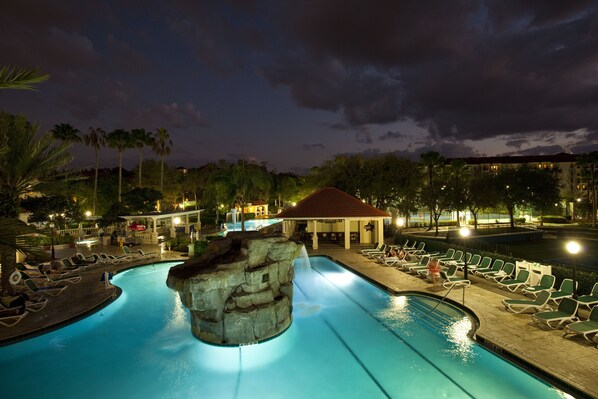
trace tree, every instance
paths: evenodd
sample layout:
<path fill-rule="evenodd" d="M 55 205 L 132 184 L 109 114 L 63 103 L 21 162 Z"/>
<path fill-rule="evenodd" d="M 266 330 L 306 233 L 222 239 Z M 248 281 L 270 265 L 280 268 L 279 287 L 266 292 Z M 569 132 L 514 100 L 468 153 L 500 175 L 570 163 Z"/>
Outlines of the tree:
<path fill-rule="evenodd" d="M 245 231 L 245 219 L 244 208 L 249 199 L 253 199 L 266 196 L 270 192 L 271 186 L 271 181 L 269 173 L 264 166 L 253 163 L 249 163 L 244 160 L 240 160 L 235 164 L 231 165 L 220 173 L 214 180 L 224 184 L 227 188 L 230 196 L 233 197 L 241 209 L 241 221 L 242 231 Z"/>
<path fill-rule="evenodd" d="M 154 134 L 153 139 L 152 150 L 156 155 L 160 156 L 161 162 L 160 189 L 160 191 L 164 192 L 164 160 L 166 156 L 170 154 L 173 143 L 168 132 L 165 128 L 158 128 Z"/>
<path fill-rule="evenodd" d="M 460 211 L 466 208 L 466 202 L 465 204 L 469 174 L 466 162 L 462 160 L 452 160 L 448 168 L 448 181 L 447 188 L 450 198 L 450 208 L 456 211 L 456 223 L 457 227 L 460 227 Z"/>
<path fill-rule="evenodd" d="M 124 151 L 128 148 L 132 148 L 134 144 L 131 137 L 131 134 L 127 131 L 120 129 L 118 129 L 111 132 L 105 137 L 109 147 L 117 149 L 119 154 L 119 172 L 118 195 L 118 202 L 121 203 L 122 191 L 122 160 Z"/>
<path fill-rule="evenodd" d="M 409 227 L 409 215 L 413 212 L 417 211 L 418 192 L 420 181 L 417 171 L 417 164 L 410 160 L 405 158 L 398 158 L 395 167 L 395 172 L 396 176 L 392 182 L 395 188 L 394 196 L 390 203 L 394 207 L 405 217 L 405 227 Z"/>
<path fill-rule="evenodd" d="M 420 199 L 430 212 L 430 225 L 428 230 L 431 230 L 433 218 L 433 210 L 438 208 L 440 201 L 440 196 L 446 196 L 446 192 L 441 193 L 440 186 L 445 185 L 445 182 L 440 180 L 439 178 L 445 163 L 445 158 L 441 156 L 438 152 L 431 151 L 420 154 L 420 165 L 424 178 L 424 183 L 422 186 Z M 436 221 L 436 235 L 438 232 L 437 220 Z"/>
<path fill-rule="evenodd" d="M 21 198 L 27 193 L 36 189 L 41 183 L 50 181 L 61 175 L 60 169 L 68 164 L 71 158 L 67 151 L 70 146 L 66 143 L 57 144 L 50 133 L 37 137 L 38 125 L 29 123 L 24 116 L 15 116 L 0 112 L 0 144 L 4 151 L 0 151 L 0 218 L 17 220 L 19 215 Z M 5 232 L 7 243 L 0 247 L 2 268 L 2 289 L 10 290 L 9 276 L 14 270 L 16 259 L 14 248 L 17 242 L 17 230 L 10 230 Z"/>
<path fill-rule="evenodd" d="M 131 132 L 135 147 L 139 149 L 138 180 L 138 187 L 142 187 L 142 156 L 144 146 L 149 146 L 153 145 L 153 137 L 150 132 L 146 132 L 145 129 L 133 129 Z"/>
<path fill-rule="evenodd" d="M 95 160 L 95 175 L 94 179 L 93 202 L 92 213 L 95 217 L 96 213 L 97 193 L 98 182 L 99 166 L 99 148 L 106 146 L 106 133 L 103 129 L 90 127 L 89 129 L 89 133 L 82 138 L 86 146 L 90 146 L 94 148 Z"/>
<path fill-rule="evenodd" d="M 497 203 L 497 196 L 496 192 L 497 184 L 495 176 L 488 173 L 476 173 L 471 176 L 467 183 L 467 189 L 465 195 L 465 204 L 468 208 L 474 219 L 474 229 L 478 229 L 478 215 L 481 210 L 484 209 L 496 207 Z"/>
<path fill-rule="evenodd" d="M 49 75 L 40 72 L 36 69 L 25 68 L 17 69 L 13 67 L 3 66 L 0 70 L 0 89 L 36 90 L 34 85 L 46 81 L 49 77 Z"/>
<path fill-rule="evenodd" d="M 132 190 L 124 194 L 123 195 L 123 205 L 130 213 L 150 213 L 155 211 L 155 205 L 157 201 L 161 200 L 163 196 L 161 192 L 150 188 L 143 188 L 137 187 Z"/>
<path fill-rule="evenodd" d="M 80 143 L 82 140 L 79 134 L 79 130 L 69 124 L 63 124 L 56 124 L 50 132 L 52 133 L 53 137 L 64 142 L 73 143 Z"/>
<path fill-rule="evenodd" d="M 554 205 L 560 203 L 560 190 L 558 180 L 551 171 L 538 169 L 531 169 L 528 171 L 529 175 L 527 178 L 528 186 L 527 185 L 528 192 L 527 201 L 530 206 L 540 212 L 540 224 L 543 225 L 543 217 L 546 211 L 554 209 Z"/>

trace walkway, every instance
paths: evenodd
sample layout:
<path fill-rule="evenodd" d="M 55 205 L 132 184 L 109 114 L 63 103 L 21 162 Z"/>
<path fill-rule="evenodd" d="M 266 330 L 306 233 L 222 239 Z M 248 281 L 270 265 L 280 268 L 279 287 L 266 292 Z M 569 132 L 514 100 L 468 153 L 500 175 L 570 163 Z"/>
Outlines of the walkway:
<path fill-rule="evenodd" d="M 505 311 L 501 303 L 504 298 L 523 298 L 523 296 L 499 289 L 484 279 L 475 276 L 470 278 L 472 284 L 465 292 L 465 306 L 475 313 L 479 319 L 480 325 L 476 333 L 476 339 L 495 351 L 504 355 L 519 358 L 533 367 L 559 379 L 591 397 L 598 398 L 598 350 L 582 338 L 564 339 L 562 330 L 551 330 L 541 329 L 531 322 L 531 314 L 513 314 Z M 397 270 L 391 267 L 384 267 L 360 254 L 358 249 L 346 250 L 336 246 L 329 246 L 309 251 L 311 255 L 326 255 L 332 258 L 392 291 L 419 291 L 442 296 L 448 291 L 442 288 L 437 289 L 422 279 Z M 448 297 L 456 302 L 461 303 L 463 298 L 463 289 L 455 289 Z"/>

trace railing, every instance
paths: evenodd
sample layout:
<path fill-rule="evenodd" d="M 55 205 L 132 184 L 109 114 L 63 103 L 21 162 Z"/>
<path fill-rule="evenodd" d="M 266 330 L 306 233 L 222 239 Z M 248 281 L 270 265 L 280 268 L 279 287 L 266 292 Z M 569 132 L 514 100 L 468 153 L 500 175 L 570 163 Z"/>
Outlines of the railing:
<path fill-rule="evenodd" d="M 452 285 L 447 292 L 443 297 L 429 313 L 430 314 L 432 314 L 437 308 L 441 303 L 443 303 L 446 298 L 450 293 L 456 285 Z"/>

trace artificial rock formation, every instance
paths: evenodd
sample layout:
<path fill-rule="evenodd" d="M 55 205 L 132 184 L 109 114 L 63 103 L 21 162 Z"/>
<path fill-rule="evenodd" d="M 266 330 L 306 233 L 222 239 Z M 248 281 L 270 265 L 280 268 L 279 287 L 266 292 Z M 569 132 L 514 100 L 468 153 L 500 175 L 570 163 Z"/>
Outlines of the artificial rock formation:
<path fill-rule="evenodd" d="M 249 233 L 231 233 L 225 238 L 211 241 L 208 246 L 208 251 L 197 260 L 193 260 L 170 269 L 167 281 L 169 287 L 178 291 L 183 304 L 190 309 L 192 332 L 197 338 L 210 343 L 225 345 L 237 345 L 255 343 L 278 335 L 289 327 L 292 319 L 291 315 L 294 277 L 293 261 L 300 249 L 300 244 L 280 236 L 264 237 L 254 231 Z"/>

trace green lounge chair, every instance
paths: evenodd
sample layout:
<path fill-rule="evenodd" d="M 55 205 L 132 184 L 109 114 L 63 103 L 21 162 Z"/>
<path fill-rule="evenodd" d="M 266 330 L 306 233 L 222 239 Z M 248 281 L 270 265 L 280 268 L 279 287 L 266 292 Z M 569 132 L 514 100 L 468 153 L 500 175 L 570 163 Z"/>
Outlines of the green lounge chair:
<path fill-rule="evenodd" d="M 464 255 L 463 251 L 459 250 L 457 250 L 451 259 L 439 259 L 440 264 L 447 264 L 445 265 L 455 264 L 463 259 Z"/>
<path fill-rule="evenodd" d="M 588 310 L 592 308 L 592 306 L 598 304 L 598 283 L 595 283 L 590 294 L 589 295 L 585 295 L 579 296 L 577 300 L 578 300 L 580 306 L 584 306 L 588 308 Z"/>
<path fill-rule="evenodd" d="M 464 267 L 465 261 L 467 261 L 468 265 L 471 263 L 472 255 L 471 253 L 465 252 L 460 261 L 448 261 L 447 264 L 454 264 L 456 265 L 458 270 L 459 270 Z"/>
<path fill-rule="evenodd" d="M 28 312 L 26 311 L 20 314 L 16 314 L 15 315 L 13 311 L 4 311 L 0 312 L 0 325 L 2 325 L 7 327 L 11 327 L 15 325 L 28 315 Z"/>
<path fill-rule="evenodd" d="M 31 279 L 25 279 L 24 283 L 28 290 L 32 293 L 47 294 L 53 296 L 58 296 L 69 286 L 63 285 L 48 287 L 40 287 Z"/>
<path fill-rule="evenodd" d="M 434 255 L 433 258 L 439 261 L 441 261 L 444 259 L 452 259 L 453 255 L 454 255 L 455 251 L 453 248 L 449 248 L 444 254 Z"/>
<path fill-rule="evenodd" d="M 485 274 L 484 277 L 489 280 L 493 281 L 497 283 L 512 278 L 512 276 L 515 271 L 515 265 L 510 262 L 506 262 L 503 267 L 499 272 Z"/>
<path fill-rule="evenodd" d="M 504 261 L 500 259 L 496 259 L 493 263 L 491 267 L 484 269 L 479 269 L 475 270 L 475 274 L 479 276 L 483 276 L 488 273 L 494 273 L 499 271 L 502 270 L 502 269 L 504 265 Z"/>
<path fill-rule="evenodd" d="M 564 331 L 563 337 L 566 337 L 568 335 L 574 335 L 581 334 L 587 341 L 592 342 L 589 337 L 590 334 L 598 333 L 598 306 L 594 306 L 591 311 L 587 321 L 578 321 L 565 326 Z"/>
<path fill-rule="evenodd" d="M 546 274 L 542 276 L 538 285 L 530 286 L 524 288 L 523 291 L 524 294 L 530 294 L 536 296 L 541 292 L 546 291 L 550 292 L 554 290 L 554 286 L 556 279 L 553 275 Z"/>
<path fill-rule="evenodd" d="M 426 256 L 425 256 L 421 258 L 419 262 L 414 262 L 407 264 L 402 265 L 403 268 L 409 272 L 413 274 L 418 274 L 418 271 L 421 270 L 426 269 L 427 271 L 429 260 L 430 262 L 430 257 Z"/>
<path fill-rule="evenodd" d="M 532 310 L 536 312 L 542 311 L 547 305 L 550 296 L 550 292 L 546 291 L 541 291 L 538 295 L 534 300 L 516 299 L 506 299 L 501 302 L 505 307 L 505 309 L 514 313 L 521 313 L 526 312 Z"/>
<path fill-rule="evenodd" d="M 37 312 L 43 309 L 47 304 L 48 300 L 46 298 L 42 298 L 38 300 L 25 300 L 25 309 L 28 311 Z M 4 300 L 5 296 L 0 299 L 0 311 L 11 311 L 15 312 L 22 308 L 22 305 L 13 306 L 9 303 L 5 303 Z"/>
<path fill-rule="evenodd" d="M 557 311 L 547 311 L 536 313 L 532 315 L 532 321 L 537 324 L 543 325 L 547 325 L 549 328 L 554 329 L 560 328 L 564 323 L 578 321 L 576 315 L 578 308 L 578 303 L 576 300 L 569 298 L 564 298 L 559 304 Z M 554 325 L 550 323 L 557 323 Z"/>
<path fill-rule="evenodd" d="M 381 255 L 385 254 L 387 249 L 387 245 L 383 243 L 379 250 L 370 251 L 365 255 L 369 257 L 369 258 L 373 258 L 377 255 Z M 140 249 L 139 251 L 141 251 Z"/>
<path fill-rule="evenodd" d="M 475 273 L 478 270 L 484 269 L 488 269 L 490 268 L 492 263 L 492 259 L 489 257 L 483 257 L 479 263 L 475 268 L 470 268 L 470 266 L 467 268 L 472 270 L 469 270 Z"/>
<path fill-rule="evenodd" d="M 512 292 L 514 292 L 518 289 L 526 285 L 530 275 L 529 271 L 525 269 L 521 269 L 517 274 L 516 279 L 506 279 L 497 283 L 500 288 L 505 288 Z"/>
<path fill-rule="evenodd" d="M 562 282 L 560 287 L 558 291 L 551 292 L 551 295 L 548 303 L 557 306 L 562 299 L 567 298 L 572 298 L 573 294 L 573 279 L 564 279 Z M 576 281 L 576 286 L 578 285 Z"/>
<path fill-rule="evenodd" d="M 462 278 L 456 276 L 457 267 L 455 265 L 451 265 L 446 271 L 441 271 L 440 274 L 443 281 L 442 283 L 443 287 L 447 289 L 455 287 L 467 287 L 472 283 L 469 280 Z"/>
<path fill-rule="evenodd" d="M 468 262 L 467 260 L 468 271 L 472 271 L 476 269 L 479 265 L 481 261 L 482 257 L 478 254 L 474 254 L 473 257 L 470 253 L 465 255 L 469 255 Z M 463 270 L 466 263 L 462 262 L 458 262 L 457 264 L 458 270 Z"/>
<path fill-rule="evenodd" d="M 138 249 L 138 253 L 140 254 L 142 258 L 145 258 L 150 259 L 154 257 L 158 257 L 159 255 L 158 253 L 150 251 L 151 252 L 145 252 L 141 249 Z"/>

